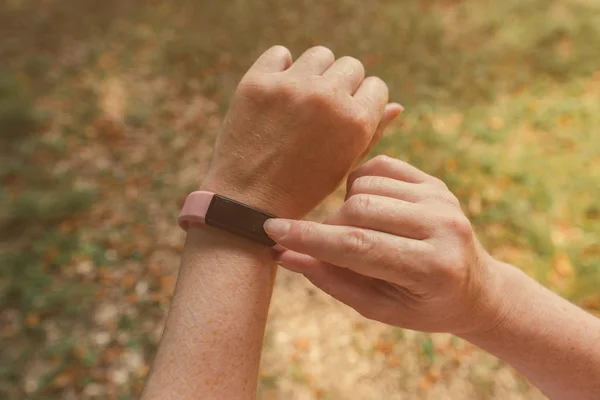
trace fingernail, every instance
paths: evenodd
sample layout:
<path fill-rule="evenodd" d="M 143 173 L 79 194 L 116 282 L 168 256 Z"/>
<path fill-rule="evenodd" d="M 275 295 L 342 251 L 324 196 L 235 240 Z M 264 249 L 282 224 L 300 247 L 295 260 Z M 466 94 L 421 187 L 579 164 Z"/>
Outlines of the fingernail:
<path fill-rule="evenodd" d="M 273 240 L 277 240 L 282 238 L 289 232 L 291 225 L 289 221 L 282 219 L 269 219 L 264 223 L 264 228 L 266 232 Z"/>
<path fill-rule="evenodd" d="M 390 103 L 397 106 L 398 106 L 400 110 L 400 113 L 404 111 L 405 111 L 405 110 L 404 106 L 398 103 L 394 102 L 395 103 Z"/>

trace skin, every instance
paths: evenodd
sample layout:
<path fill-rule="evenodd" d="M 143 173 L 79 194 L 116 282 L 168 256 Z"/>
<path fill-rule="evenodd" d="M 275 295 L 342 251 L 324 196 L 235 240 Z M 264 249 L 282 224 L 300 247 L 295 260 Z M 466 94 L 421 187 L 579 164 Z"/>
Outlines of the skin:
<path fill-rule="evenodd" d="M 447 332 L 457 335 L 494 354 L 519 370 L 552 399 L 600 399 L 600 320 L 582 310 L 543 287 L 513 266 L 495 260 L 480 245 L 456 198 L 441 181 L 401 161 L 380 155 L 363 165 L 348 178 L 347 201 L 322 224 L 305 221 L 274 219 L 267 221 L 265 228 L 270 237 L 287 249 L 278 259 L 284 267 L 303 274 L 319 288 L 353 308 L 365 317 L 399 327 L 428 332 Z"/>
<path fill-rule="evenodd" d="M 241 80 L 218 137 L 209 171 L 200 189 L 214 192 L 274 214 L 288 218 L 299 218 L 314 207 L 334 189 L 381 135 L 386 125 L 403 111 L 400 105 L 388 102 L 388 87 L 377 77 L 366 77 L 362 63 L 351 57 L 335 58 L 331 51 L 323 47 L 310 48 L 294 62 L 289 51 L 280 45 L 264 52 Z M 189 229 L 174 296 L 163 336 L 142 399 L 251 399 L 255 397 L 261 346 L 276 267 L 271 250 L 227 233 L 204 226 L 194 226 Z"/>

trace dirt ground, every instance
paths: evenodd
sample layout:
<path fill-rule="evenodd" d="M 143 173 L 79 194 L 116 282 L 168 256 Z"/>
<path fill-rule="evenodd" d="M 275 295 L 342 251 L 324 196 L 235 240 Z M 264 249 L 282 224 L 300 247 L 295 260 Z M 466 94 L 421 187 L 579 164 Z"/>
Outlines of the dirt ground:
<path fill-rule="evenodd" d="M 174 222 L 186 195 L 200 185 L 227 103 L 241 75 L 260 51 L 277 42 L 288 46 L 295 56 L 316 42 L 330 46 L 337 55 L 351 54 L 363 60 L 368 72 L 385 78 L 394 100 L 402 102 L 407 111 L 375 150 L 410 162 L 443 179 L 457 195 L 481 239 L 494 256 L 517 265 L 537 279 L 592 312 L 600 313 L 600 207 L 600 142 L 596 133 L 600 124 L 600 46 L 600 10 L 596 2 L 585 0 L 478 1 L 431 0 L 415 2 L 381 0 L 373 4 L 349 0 L 314 5 L 310 0 L 283 0 L 211 2 L 56 0 L 22 0 L 0 4 L 0 342 L 0 399 L 131 399 L 139 397 L 159 341 L 172 294 L 185 235 Z M 416 333 L 371 322 L 310 286 L 304 277 L 282 270 L 278 273 L 265 339 L 257 398 L 294 400 L 397 399 L 541 399 L 545 397 L 506 364 L 449 335 Z M 342 190 L 325 201 L 309 218 L 319 220 L 342 203 Z"/>

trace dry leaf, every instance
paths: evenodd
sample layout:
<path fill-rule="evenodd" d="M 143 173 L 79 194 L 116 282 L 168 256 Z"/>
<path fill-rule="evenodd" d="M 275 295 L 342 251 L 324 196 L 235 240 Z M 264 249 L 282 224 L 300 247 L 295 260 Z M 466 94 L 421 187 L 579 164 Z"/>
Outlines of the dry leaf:
<path fill-rule="evenodd" d="M 426 377 L 424 377 L 420 380 L 419 385 L 419 389 L 422 391 L 429 391 L 431 387 L 431 383 L 429 379 Z"/>
<path fill-rule="evenodd" d="M 387 366 L 390 368 L 396 368 L 402 365 L 402 361 L 398 356 L 394 355 L 390 355 L 387 360 Z"/>
<path fill-rule="evenodd" d="M 554 269 L 560 277 L 565 278 L 571 278 L 574 274 L 574 269 L 567 253 L 563 251 L 557 253 L 554 259 Z"/>
<path fill-rule="evenodd" d="M 124 289 L 130 289 L 134 287 L 138 280 L 136 275 L 132 273 L 127 273 L 122 277 L 121 282 L 121 287 Z"/>
<path fill-rule="evenodd" d="M 294 345 L 297 350 L 305 351 L 309 349 L 310 347 L 310 343 L 309 339 L 305 338 L 299 338 L 294 341 Z"/>
<path fill-rule="evenodd" d="M 497 116 L 492 116 L 494 117 L 491 117 L 488 123 L 489 127 L 493 129 L 498 130 L 502 129 L 505 125 L 505 121 L 501 118 Z"/>
<path fill-rule="evenodd" d="M 386 355 L 388 355 L 392 353 L 394 346 L 394 344 L 389 340 L 379 340 L 376 345 L 375 347 L 376 351 L 377 351 Z"/>
<path fill-rule="evenodd" d="M 53 380 L 52 385 L 57 388 L 63 388 L 75 381 L 76 375 L 71 369 L 70 371 L 66 371 L 61 373 Z"/>
<path fill-rule="evenodd" d="M 40 318 L 39 314 L 35 313 L 32 313 L 28 314 L 25 320 L 26 327 L 33 328 L 39 325 L 41 319 Z"/>
<path fill-rule="evenodd" d="M 446 170 L 452 172 L 457 170 L 458 166 L 456 159 L 449 159 L 448 161 L 447 159 L 445 166 L 446 166 Z"/>
<path fill-rule="evenodd" d="M 169 295 L 173 293 L 175 286 L 175 280 L 173 276 L 169 275 L 165 275 L 160 278 L 160 285 L 161 289 L 164 293 Z"/>

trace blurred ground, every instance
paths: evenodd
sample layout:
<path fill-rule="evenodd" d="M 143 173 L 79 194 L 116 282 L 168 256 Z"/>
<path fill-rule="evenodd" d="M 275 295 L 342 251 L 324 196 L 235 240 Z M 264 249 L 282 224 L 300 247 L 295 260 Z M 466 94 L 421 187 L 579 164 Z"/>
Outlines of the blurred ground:
<path fill-rule="evenodd" d="M 444 179 L 461 200 L 482 239 L 495 256 L 519 266 L 544 283 L 593 312 L 600 312 L 600 30 L 600 4 L 593 0 L 517 0 L 325 1 L 292 0 L 176 2 L 172 1 L 8 0 L 0 5 L 0 379 L 0 399 L 130 399 L 139 395 L 156 347 L 169 303 L 184 238 L 174 221 L 185 195 L 200 184 L 226 104 L 241 74 L 261 51 L 276 42 L 290 47 L 296 56 L 310 44 L 326 44 L 339 56 L 347 54 L 362 58 L 370 74 L 379 74 L 389 83 L 392 99 L 405 105 L 407 112 L 375 152 L 398 156 Z M 282 271 L 278 277 L 265 343 L 259 388 L 260 399 L 537 399 L 543 396 L 503 363 L 450 336 L 419 334 L 372 323 L 311 288 L 302 278 Z M 338 194 L 324 203 L 311 218 L 320 218 L 342 201 Z"/>

